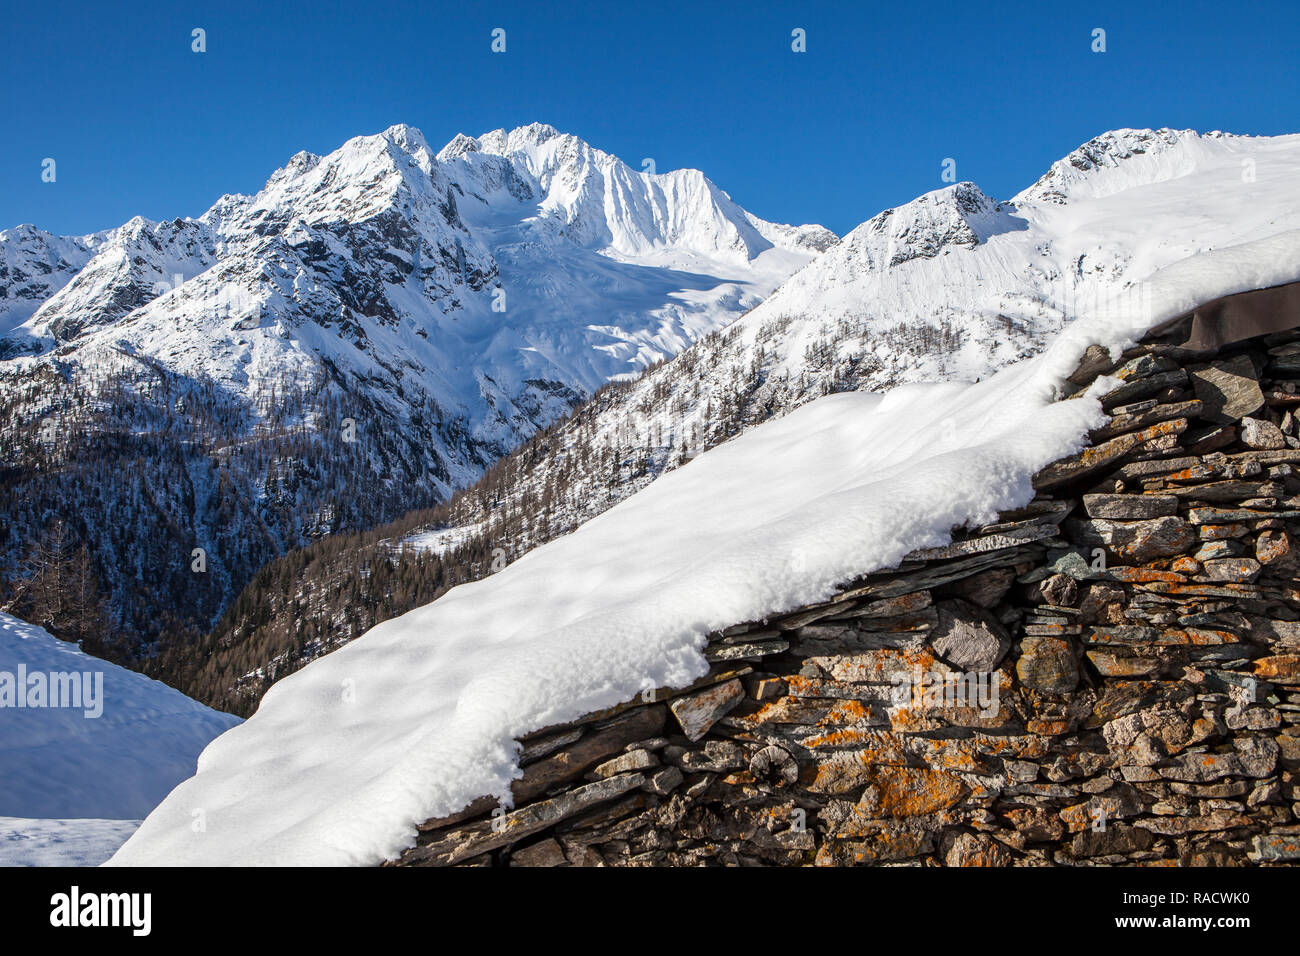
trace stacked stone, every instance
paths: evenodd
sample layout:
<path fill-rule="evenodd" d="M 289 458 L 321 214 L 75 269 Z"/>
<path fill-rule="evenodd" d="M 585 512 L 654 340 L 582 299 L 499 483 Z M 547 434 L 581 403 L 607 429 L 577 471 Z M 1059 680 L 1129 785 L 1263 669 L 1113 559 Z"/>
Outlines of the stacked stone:
<path fill-rule="evenodd" d="M 396 863 L 415 865 L 842 865 L 1270 864 L 1300 860 L 1300 433 L 1300 332 L 1262 336 L 1210 353 L 1179 349 L 1177 327 L 1111 360 L 1102 349 L 1090 349 L 1070 383 L 1081 393 L 1102 373 L 1122 382 L 1102 403 L 1110 415 L 1083 452 L 1041 471 L 1035 501 L 991 526 L 956 532 L 952 545 L 911 554 L 899 567 L 849 583 L 832 601 L 716 633 L 706 649 L 711 673 L 690 688 L 660 690 L 607 712 L 527 737 L 511 810 L 486 799 L 421 829 L 418 843 Z"/>

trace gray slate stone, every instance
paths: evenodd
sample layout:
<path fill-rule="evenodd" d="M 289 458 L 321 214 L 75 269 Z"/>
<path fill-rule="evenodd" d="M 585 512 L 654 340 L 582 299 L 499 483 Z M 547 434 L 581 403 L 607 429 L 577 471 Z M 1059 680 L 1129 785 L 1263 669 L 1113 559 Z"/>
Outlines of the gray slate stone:
<path fill-rule="evenodd" d="M 1000 622 L 986 611 L 964 601 L 954 599 L 937 603 L 938 623 L 931 633 L 931 644 L 937 654 L 954 667 L 967 671 L 988 672 L 994 669 L 1010 647 L 1010 637 Z"/>
<path fill-rule="evenodd" d="M 1210 421 L 1226 424 L 1253 414 L 1264 405 L 1265 399 L 1256 377 L 1254 364 L 1246 355 L 1216 362 L 1190 372 L 1190 378 L 1196 397 L 1203 402 L 1202 417 Z"/>
<path fill-rule="evenodd" d="M 1176 496 L 1149 494 L 1091 494 L 1083 496 L 1084 507 L 1090 517 L 1095 518 L 1117 520 L 1141 520 L 1171 516 L 1177 513 L 1179 502 Z"/>
<path fill-rule="evenodd" d="M 1242 420 L 1241 437 L 1242 442 L 1248 447 L 1255 450 L 1279 450 L 1287 447 L 1286 437 L 1278 426 L 1269 421 L 1251 417 L 1247 417 Z"/>

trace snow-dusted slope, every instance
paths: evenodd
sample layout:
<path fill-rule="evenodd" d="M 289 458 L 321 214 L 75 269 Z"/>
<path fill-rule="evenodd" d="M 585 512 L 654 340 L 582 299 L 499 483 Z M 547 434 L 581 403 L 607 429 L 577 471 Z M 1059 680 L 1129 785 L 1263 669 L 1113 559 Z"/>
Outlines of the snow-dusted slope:
<path fill-rule="evenodd" d="M 999 510 L 1023 506 L 1033 497 L 1031 475 L 1050 462 L 1079 449 L 1104 417 L 1096 397 L 1116 383 L 1104 378 L 1082 399 L 1058 400 L 1087 345 L 1122 348 L 1152 325 L 1218 296 L 1300 279 L 1300 229 L 1186 258 L 1148 277 L 1146 304 L 1086 312 L 1042 355 L 1013 365 L 977 384 L 909 385 L 882 396 L 861 392 L 828 396 L 704 454 L 568 536 L 550 542 L 485 580 L 458 587 L 430 605 L 380 625 L 361 638 L 273 686 L 255 715 L 204 750 L 196 776 L 180 785 L 109 862 L 119 864 L 368 864 L 392 857 L 414 842 L 417 823 L 458 810 L 482 794 L 508 799 L 521 735 L 616 704 L 657 686 L 683 686 L 708 670 L 702 651 L 709 631 L 829 598 L 835 586 L 865 572 L 894 565 L 910 550 L 945 544 L 953 526 L 991 521 Z M 187 824 L 200 808 L 209 823 L 201 835 Z"/>
<path fill-rule="evenodd" d="M 176 783 L 193 773 L 197 755 L 212 739 L 239 722 L 237 718 L 206 707 L 163 684 L 94 657 L 32 625 L 0 613 L 0 817 L 138 819 L 148 813 Z M 82 694 L 78 706 L 51 706 L 56 700 L 50 675 L 77 675 Z M 38 684 L 45 688 L 41 698 L 36 696 Z M 70 696 L 57 701 L 68 705 Z"/>
<path fill-rule="evenodd" d="M 1142 280 L 1155 270 L 1201 252 L 1265 237 L 1300 224 L 1300 136 L 1254 137 L 1166 130 L 1118 130 L 1097 137 L 1054 165 L 1040 181 L 1006 203 L 993 200 L 972 183 L 954 184 L 872 217 L 794 275 L 746 316 L 585 411 L 547 443 L 548 452 L 504 491 L 510 501 L 540 500 L 546 487 L 559 487 L 548 525 L 552 532 L 569 530 L 713 443 L 829 392 L 853 389 L 882 390 L 902 383 L 975 379 L 1036 353 L 1077 314 L 1144 306 Z M 458 524 L 484 527 L 487 540 L 499 540 L 500 505 L 489 515 L 470 498 L 459 508 Z M 525 550 L 530 541 L 515 533 L 510 546 Z"/>
<path fill-rule="evenodd" d="M 93 257 L 59 291 L 42 303 L 26 326 L 62 343 L 72 341 L 97 326 L 110 326 L 158 296 L 160 292 L 209 268 L 215 262 L 215 236 L 201 223 L 188 219 L 154 224 L 138 216 L 109 235 L 97 248 Z"/>
<path fill-rule="evenodd" d="M 7 351 L 40 354 L 16 360 L 20 371 L 57 357 L 70 371 L 134 369 L 142 360 L 252 400 L 276 382 L 306 387 L 325 379 L 382 407 L 395 426 L 428 443 L 429 469 L 445 492 L 472 479 L 485 464 L 568 411 L 572 404 L 606 382 L 668 357 L 750 308 L 836 238 L 823 228 L 774 225 L 751 216 L 697 170 L 648 175 L 550 126 L 537 125 L 454 140 L 436 156 L 419 131 L 405 125 L 351 140 L 325 157 L 300 152 L 253 197 L 226 196 L 199 219 L 154 224 L 137 218 L 101 241 L 55 239 L 25 228 L 0 235 L 0 248 L 14 276 L 29 276 L 49 261 L 46 279 L 13 282 L 11 302 Z M 462 443 L 447 439 L 448 429 L 467 436 Z"/>

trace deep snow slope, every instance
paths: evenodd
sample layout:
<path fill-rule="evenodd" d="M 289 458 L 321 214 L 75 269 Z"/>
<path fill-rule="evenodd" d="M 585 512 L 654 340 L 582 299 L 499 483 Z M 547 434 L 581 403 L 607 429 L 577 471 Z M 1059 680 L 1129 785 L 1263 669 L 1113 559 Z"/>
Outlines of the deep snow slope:
<path fill-rule="evenodd" d="M 872 217 L 798 272 L 748 314 L 630 385 L 599 397 L 545 444 L 502 493 L 513 503 L 553 499 L 545 529 L 501 534 L 503 507 L 493 497 L 490 514 L 477 496 L 459 503 L 455 525 L 480 528 L 488 541 L 508 540 L 512 556 L 547 537 L 570 530 L 710 445 L 821 395 L 851 389 L 883 390 L 904 383 L 977 379 L 1037 352 L 1077 315 L 1146 306 L 1141 281 L 1153 271 L 1194 254 L 1275 234 L 1300 223 L 1300 135 L 1257 137 L 1164 130 L 1116 130 L 1099 136 L 1055 163 L 1039 181 L 1008 201 L 998 202 L 969 182 L 953 184 Z"/>
<path fill-rule="evenodd" d="M 1097 398 L 1116 383 L 1103 378 L 1083 397 L 1061 402 L 1066 378 L 1091 343 L 1121 350 L 1152 325 L 1220 295 L 1300 280 L 1300 229 L 1182 259 L 1145 280 L 1146 305 L 1085 312 L 1041 355 L 1012 365 L 978 383 L 913 384 L 880 395 L 859 392 L 828 396 L 708 452 L 568 535 L 550 542 L 484 580 L 453 589 L 433 603 L 389 622 L 272 686 L 255 715 L 205 750 L 195 777 L 178 787 L 109 862 L 119 864 L 368 864 L 390 858 L 414 842 L 417 823 L 458 810 L 483 793 L 507 798 L 522 735 L 617 704 L 656 686 L 681 687 L 708 670 L 701 650 L 710 631 L 822 600 L 856 575 L 894 565 L 912 549 L 943 545 L 956 525 L 990 522 L 998 511 L 1025 505 L 1033 496 L 1032 474 L 1050 462 L 1080 449 L 1104 416 Z M 197 807 L 209 823 L 202 835 L 185 826 Z"/>
<path fill-rule="evenodd" d="M 0 612 L 0 817 L 54 820 L 69 818 L 132 820 L 144 817 L 177 783 L 193 773 L 198 754 L 214 738 L 240 722 L 236 717 L 209 709 L 168 686 L 89 655 L 37 627 Z M 81 706 L 49 706 L 55 699 L 48 691 L 41 706 L 34 706 L 37 682 L 50 686 L 49 674 L 82 675 L 82 687 L 103 689 L 81 698 Z M 27 681 L 23 707 L 16 706 L 20 668 Z"/>

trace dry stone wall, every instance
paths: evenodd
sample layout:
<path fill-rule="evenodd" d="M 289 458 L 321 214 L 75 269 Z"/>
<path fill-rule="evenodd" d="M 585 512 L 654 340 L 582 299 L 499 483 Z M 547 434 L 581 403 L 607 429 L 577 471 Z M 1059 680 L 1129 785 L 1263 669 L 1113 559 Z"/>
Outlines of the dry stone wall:
<path fill-rule="evenodd" d="M 1040 472 L 1034 502 L 987 527 L 958 531 L 950 545 L 909 555 L 900 567 L 849 583 L 833 601 L 717 632 L 707 646 L 710 674 L 690 688 L 656 691 L 613 710 L 527 737 L 511 810 L 485 798 L 453 817 L 428 822 L 398 865 L 1192 865 L 1283 864 L 1300 857 L 1300 332 L 1263 335 L 1209 352 L 1184 349 L 1190 318 L 1125 353 L 1116 368 L 1104 350 L 1090 349 L 1071 382 L 1081 390 L 1103 372 L 1124 383 L 1104 400 L 1109 417 L 1084 452 Z"/>

